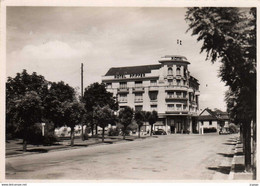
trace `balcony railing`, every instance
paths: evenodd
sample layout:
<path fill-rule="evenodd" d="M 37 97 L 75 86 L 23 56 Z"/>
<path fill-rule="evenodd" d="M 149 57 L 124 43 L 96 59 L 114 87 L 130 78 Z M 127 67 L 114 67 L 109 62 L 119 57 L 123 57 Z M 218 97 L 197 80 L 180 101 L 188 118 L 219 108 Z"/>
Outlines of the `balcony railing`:
<path fill-rule="evenodd" d="M 127 99 L 119 99 L 118 102 L 121 103 L 127 103 Z"/>
<path fill-rule="evenodd" d="M 188 87 L 183 85 L 182 86 L 178 85 L 180 86 L 174 85 L 169 85 L 165 87 L 166 92 L 167 91 L 174 90 L 178 90 L 187 91 L 188 89 Z"/>
<path fill-rule="evenodd" d="M 158 91 L 159 90 L 159 86 L 155 86 L 155 84 L 153 87 L 153 85 L 149 87 L 149 91 Z"/>
<path fill-rule="evenodd" d="M 144 92 L 144 87 L 133 87 L 133 92 Z"/>
<path fill-rule="evenodd" d="M 169 95 L 164 99 L 169 100 L 188 100 L 187 96 L 169 96 Z"/>
<path fill-rule="evenodd" d="M 143 102 L 143 99 L 135 99 L 134 101 L 135 103 L 139 103 Z"/>
<path fill-rule="evenodd" d="M 121 87 L 117 89 L 117 91 L 122 93 L 123 92 L 129 93 L 127 92 L 129 92 L 129 88 L 125 87 Z"/>

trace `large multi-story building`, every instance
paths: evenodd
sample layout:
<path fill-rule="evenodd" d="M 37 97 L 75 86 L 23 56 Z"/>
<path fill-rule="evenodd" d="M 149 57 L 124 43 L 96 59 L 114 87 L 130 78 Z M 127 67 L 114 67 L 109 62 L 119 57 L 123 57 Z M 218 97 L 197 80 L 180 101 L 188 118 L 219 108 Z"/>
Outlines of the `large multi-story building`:
<path fill-rule="evenodd" d="M 198 80 L 191 76 L 187 66 L 190 64 L 185 57 L 181 56 L 168 55 L 159 60 L 159 64 L 140 66 L 121 67 L 111 68 L 108 71 L 102 78 L 102 82 L 106 84 L 107 90 L 112 93 L 118 101 L 120 108 L 127 106 L 129 106 L 137 110 L 153 111 L 154 110 L 158 112 L 158 120 L 155 126 L 162 128 L 169 133 L 177 133 L 194 132 L 198 130 L 197 125 L 197 120 L 199 105 L 199 85 Z"/>

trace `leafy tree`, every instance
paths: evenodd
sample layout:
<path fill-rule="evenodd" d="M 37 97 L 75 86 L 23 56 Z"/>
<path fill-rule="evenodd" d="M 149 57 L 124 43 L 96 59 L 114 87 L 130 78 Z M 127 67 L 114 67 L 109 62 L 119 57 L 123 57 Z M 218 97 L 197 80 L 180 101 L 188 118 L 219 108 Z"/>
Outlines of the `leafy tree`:
<path fill-rule="evenodd" d="M 135 117 L 134 117 L 136 122 L 138 126 L 138 130 L 139 134 L 138 132 L 138 136 L 140 139 L 141 128 L 143 125 L 145 121 L 145 113 L 146 115 L 145 111 L 135 111 Z"/>
<path fill-rule="evenodd" d="M 158 118 L 158 113 L 155 111 L 151 111 L 153 112 L 146 112 L 146 117 L 145 115 L 146 118 L 146 122 L 147 120 L 150 126 L 151 124 L 151 131 L 150 135 L 152 136 L 153 130 L 153 126 L 156 122 Z"/>
<path fill-rule="evenodd" d="M 13 137 L 20 137 L 24 139 L 24 149 L 25 151 L 28 139 L 27 137 L 30 126 L 34 125 L 33 121 L 42 121 L 42 101 L 46 95 L 48 91 L 48 83 L 42 75 L 38 75 L 34 71 L 32 74 L 28 74 L 26 70 L 23 70 L 22 73 L 17 73 L 14 78 L 8 77 L 6 84 L 6 128 L 9 129 L 5 132 L 11 132 Z M 26 109 L 32 109 L 34 114 L 31 118 L 25 118 L 25 115 L 28 114 Z M 32 96 L 32 99 L 30 103 L 29 97 Z M 23 103 L 26 106 L 23 110 Z M 33 110 L 34 106 L 36 108 Z M 35 104 L 38 103 L 38 105 Z"/>
<path fill-rule="evenodd" d="M 242 11 L 237 8 L 219 8 L 207 7 L 201 8 L 197 7 L 195 8 L 188 8 L 186 15 L 186 20 L 189 25 L 189 30 L 192 30 L 192 35 L 198 35 L 197 41 L 203 41 L 201 52 L 204 51 L 207 53 L 207 59 L 210 59 L 213 63 L 219 60 L 222 64 L 220 71 L 220 77 L 230 89 L 235 99 L 235 104 L 232 105 L 233 109 L 228 108 L 236 113 L 231 114 L 236 117 L 235 120 L 242 124 L 244 133 L 245 161 L 246 170 L 250 172 L 251 166 L 251 147 L 250 143 L 251 137 L 250 135 L 251 121 L 255 124 L 256 118 L 256 9 L 252 8 L 248 11 Z M 233 101 L 229 101 L 229 104 Z"/>
<path fill-rule="evenodd" d="M 64 117 L 62 117 L 62 113 L 64 112 L 63 107 L 65 102 L 72 102 L 75 98 L 75 90 L 70 86 L 62 81 L 57 83 L 55 82 L 49 82 L 49 87 L 48 92 L 43 101 L 45 109 L 45 117 L 48 121 L 52 121 L 54 124 L 54 128 L 63 126 L 65 121 L 64 122 Z"/>
<path fill-rule="evenodd" d="M 127 106 L 127 107 L 124 108 L 119 111 L 119 115 L 118 117 L 119 121 L 123 126 L 122 130 L 123 134 L 123 139 L 125 139 L 125 137 L 127 130 L 128 126 L 132 123 L 133 117 L 133 109 Z"/>
<path fill-rule="evenodd" d="M 100 106 L 95 107 L 93 112 L 93 116 L 95 120 L 96 120 L 98 125 L 102 128 L 102 142 L 104 142 L 104 137 L 105 127 L 107 127 L 110 122 L 111 125 L 114 121 L 113 122 L 114 116 L 114 112 L 108 105 L 101 108 Z"/>
<path fill-rule="evenodd" d="M 97 133 L 97 124 L 96 126 L 93 120 L 93 115 L 94 107 L 98 106 L 103 107 L 107 105 L 113 110 L 117 110 L 118 109 L 118 105 L 114 98 L 113 99 L 113 94 L 109 92 L 108 93 L 105 86 L 106 85 L 102 83 L 100 84 L 96 82 L 92 84 L 85 89 L 84 94 L 82 98 L 82 102 L 85 103 L 85 108 L 87 113 L 85 122 L 89 121 L 91 129 L 93 136 L 93 132 L 95 125 L 96 127 L 96 135 Z"/>
<path fill-rule="evenodd" d="M 10 104 L 8 107 L 8 112 L 9 112 L 8 116 L 10 116 L 13 118 L 8 118 L 9 121 L 17 123 L 17 130 L 21 132 L 23 134 L 22 139 L 23 137 L 23 151 L 27 151 L 27 144 L 31 130 L 29 129 L 34 126 L 36 122 L 40 122 L 41 120 L 42 115 L 41 115 L 43 110 L 41 98 L 39 96 L 35 91 L 29 91 L 25 93 L 25 95 L 17 97 L 13 99 L 9 102 Z"/>
<path fill-rule="evenodd" d="M 75 126 L 80 124 L 82 120 L 82 117 L 84 113 L 84 105 L 76 100 L 75 100 L 71 102 L 66 101 L 62 103 L 63 109 L 63 116 L 62 114 L 63 120 L 65 125 L 71 128 L 71 146 L 75 145 L 74 144 L 74 136 Z"/>

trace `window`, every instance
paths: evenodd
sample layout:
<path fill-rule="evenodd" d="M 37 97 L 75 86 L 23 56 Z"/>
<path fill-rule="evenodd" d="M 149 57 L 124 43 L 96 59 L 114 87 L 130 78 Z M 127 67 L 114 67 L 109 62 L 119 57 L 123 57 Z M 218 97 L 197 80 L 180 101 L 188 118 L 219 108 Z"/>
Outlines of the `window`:
<path fill-rule="evenodd" d="M 135 83 L 135 87 L 138 88 L 142 87 L 142 81 L 136 81 Z"/>
<path fill-rule="evenodd" d="M 135 93 L 135 101 L 143 101 L 143 94 L 141 93 Z"/>
<path fill-rule="evenodd" d="M 149 92 L 149 96 L 151 101 L 156 101 L 157 99 L 158 92 Z"/>
<path fill-rule="evenodd" d="M 177 67 L 176 71 L 176 75 L 181 75 L 180 72 L 181 72 L 179 67 Z"/>
<path fill-rule="evenodd" d="M 127 87 L 127 82 L 120 82 L 119 87 L 119 88 L 124 89 L 128 88 Z"/>
<path fill-rule="evenodd" d="M 174 92 L 168 92 L 168 98 L 174 98 Z"/>
<path fill-rule="evenodd" d="M 181 92 L 176 92 L 177 98 L 181 98 Z"/>
<path fill-rule="evenodd" d="M 119 94 L 119 96 L 118 101 L 121 102 L 127 102 L 127 94 Z"/>
<path fill-rule="evenodd" d="M 203 125 L 203 121 L 201 121 L 201 125 Z"/>
<path fill-rule="evenodd" d="M 185 92 L 183 92 L 183 98 L 186 98 L 187 97 L 187 93 Z"/>
<path fill-rule="evenodd" d="M 168 79 L 168 85 L 171 85 L 169 86 L 173 85 L 173 80 L 172 79 Z"/>
<path fill-rule="evenodd" d="M 183 85 L 186 86 L 186 80 L 183 80 Z"/>
<path fill-rule="evenodd" d="M 209 125 L 212 125 L 212 121 L 209 121 Z"/>
<path fill-rule="evenodd" d="M 169 112 L 170 111 L 174 111 L 174 104 L 169 104 L 167 105 L 168 107 Z"/>
<path fill-rule="evenodd" d="M 157 105 L 151 105 L 151 111 L 157 111 Z"/>
<path fill-rule="evenodd" d="M 112 88 L 112 83 L 106 83 L 106 87 L 108 88 Z"/>
<path fill-rule="evenodd" d="M 179 80 L 177 80 L 177 86 L 180 86 L 181 81 Z"/>
<path fill-rule="evenodd" d="M 139 106 L 135 106 L 135 111 L 141 111 L 143 107 L 142 105 L 137 105 Z"/>
<path fill-rule="evenodd" d="M 168 69 L 168 75 L 173 75 L 173 70 L 170 66 Z"/>
<path fill-rule="evenodd" d="M 186 110 L 187 109 L 187 105 L 183 105 L 183 110 Z"/>
<path fill-rule="evenodd" d="M 157 86 L 157 80 L 150 80 L 150 85 L 153 86 Z"/>
<path fill-rule="evenodd" d="M 176 104 L 176 110 L 179 111 L 181 110 L 182 105 L 180 104 Z"/>

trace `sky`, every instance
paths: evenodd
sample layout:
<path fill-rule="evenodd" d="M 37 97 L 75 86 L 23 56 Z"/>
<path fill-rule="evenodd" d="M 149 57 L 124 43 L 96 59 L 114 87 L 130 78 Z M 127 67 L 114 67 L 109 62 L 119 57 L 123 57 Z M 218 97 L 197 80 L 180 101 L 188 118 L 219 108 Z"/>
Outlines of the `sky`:
<path fill-rule="evenodd" d="M 186 32 L 189 26 L 185 21 L 185 17 L 186 9 L 172 7 L 162 8 L 156 7 L 152 8 L 144 7 L 52 7 L 7 7 L 6 28 L 6 73 L 7 77 L 15 77 L 16 73 L 21 72 L 24 68 L 30 73 L 34 72 L 45 77 L 48 81 L 62 81 L 77 89 L 80 93 L 80 71 L 81 63 L 84 63 L 84 88 L 94 82 L 101 82 L 101 77 L 112 67 L 132 66 L 141 65 L 158 64 L 158 60 L 163 56 L 168 55 L 185 55 L 190 63 L 189 70 L 192 76 L 199 80 L 200 86 L 200 94 L 199 103 L 202 110 L 207 107 L 212 109 L 216 108 L 226 111 L 226 106 L 224 100 L 225 91 L 228 89 L 218 76 L 218 72 L 220 65 L 218 62 L 213 64 L 209 61 L 206 61 L 206 53 L 199 53 L 202 43 L 197 41 L 197 36 L 191 36 L 191 32 Z M 182 40 L 182 46 L 177 45 L 177 38 Z"/>

